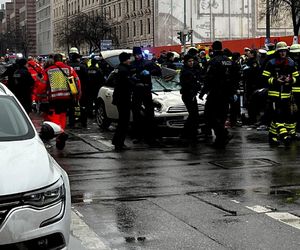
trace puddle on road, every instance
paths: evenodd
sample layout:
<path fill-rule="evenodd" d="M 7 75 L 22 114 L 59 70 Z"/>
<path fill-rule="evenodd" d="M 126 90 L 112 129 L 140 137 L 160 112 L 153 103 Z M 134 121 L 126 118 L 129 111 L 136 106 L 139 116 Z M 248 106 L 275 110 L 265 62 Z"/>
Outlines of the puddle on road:
<path fill-rule="evenodd" d="M 237 159 L 233 160 L 217 161 L 213 161 L 209 162 L 209 163 L 222 168 L 224 169 L 228 169 L 249 168 L 254 168 L 269 167 L 277 165 L 281 165 L 280 164 L 274 161 L 268 159 L 262 158 L 254 158 L 252 159 Z"/>
<path fill-rule="evenodd" d="M 272 189 L 269 194 L 272 196 L 274 196 L 279 199 L 283 201 L 284 203 L 288 203 L 290 204 L 295 203 L 299 201 L 300 201 L 300 189 L 289 189 L 291 190 L 285 189 Z"/>

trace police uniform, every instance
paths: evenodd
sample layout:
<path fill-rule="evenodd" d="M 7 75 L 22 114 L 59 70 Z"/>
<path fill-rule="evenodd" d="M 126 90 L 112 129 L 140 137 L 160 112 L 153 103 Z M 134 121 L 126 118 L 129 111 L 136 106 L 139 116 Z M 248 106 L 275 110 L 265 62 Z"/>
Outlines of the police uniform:
<path fill-rule="evenodd" d="M 205 111 L 204 113 L 207 125 L 214 130 L 216 137 L 215 141 L 213 146 L 222 148 L 227 144 L 230 138 L 227 130 L 225 127 L 225 123 L 229 109 L 230 97 L 234 94 L 234 90 L 232 82 L 233 72 L 232 73 L 233 65 L 231 60 L 221 52 L 222 46 L 221 42 L 217 41 L 213 43 L 214 54 L 213 58 L 209 61 L 206 76 L 206 80 L 204 86 L 201 91 L 200 98 L 207 94 L 207 98 L 205 106 Z"/>

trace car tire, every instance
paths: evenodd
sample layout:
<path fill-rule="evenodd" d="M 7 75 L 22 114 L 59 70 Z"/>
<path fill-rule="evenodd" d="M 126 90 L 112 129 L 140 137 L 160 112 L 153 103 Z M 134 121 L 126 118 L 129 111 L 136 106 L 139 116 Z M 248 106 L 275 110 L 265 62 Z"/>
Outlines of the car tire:
<path fill-rule="evenodd" d="M 103 129 L 108 129 L 109 125 L 110 127 L 111 122 L 107 117 L 105 109 L 105 106 L 103 102 L 101 101 L 100 101 L 97 106 L 96 113 L 96 121 L 99 127 Z"/>

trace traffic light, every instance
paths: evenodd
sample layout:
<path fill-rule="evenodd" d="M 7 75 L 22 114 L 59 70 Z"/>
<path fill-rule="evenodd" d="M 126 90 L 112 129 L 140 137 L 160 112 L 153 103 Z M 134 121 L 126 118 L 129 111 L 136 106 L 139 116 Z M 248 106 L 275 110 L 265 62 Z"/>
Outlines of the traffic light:
<path fill-rule="evenodd" d="M 181 41 L 179 42 L 183 43 L 183 33 L 184 32 L 181 31 L 177 32 L 178 37 L 177 35 L 177 38 Z"/>
<path fill-rule="evenodd" d="M 189 30 L 187 34 L 187 40 L 190 41 L 192 40 L 193 32 L 193 30 Z"/>

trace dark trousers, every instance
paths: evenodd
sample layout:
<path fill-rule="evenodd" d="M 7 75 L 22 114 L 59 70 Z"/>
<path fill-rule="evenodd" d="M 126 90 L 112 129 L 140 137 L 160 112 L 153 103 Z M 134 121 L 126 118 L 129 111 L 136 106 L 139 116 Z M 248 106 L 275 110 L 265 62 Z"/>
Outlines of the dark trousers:
<path fill-rule="evenodd" d="M 118 114 L 119 112 L 119 117 L 117 127 L 114 135 L 112 140 L 112 144 L 116 146 L 123 146 L 125 140 L 129 125 L 130 117 L 130 103 L 119 103 L 121 104 L 117 104 Z"/>
<path fill-rule="evenodd" d="M 80 114 L 79 114 L 81 125 L 85 127 L 87 124 L 87 114 L 86 103 L 81 101 L 79 102 L 80 110 Z M 74 125 L 75 127 L 75 123 L 76 117 L 77 115 L 74 113 L 78 112 L 74 109 L 77 107 L 78 107 L 78 103 L 74 103 L 73 101 L 73 103 L 69 108 L 68 112 L 69 122 L 69 126 L 73 127 Z"/>
<path fill-rule="evenodd" d="M 138 89 L 133 92 L 132 101 L 133 124 L 133 128 L 135 137 L 139 139 L 153 140 L 155 135 L 154 109 L 153 104 L 151 91 L 147 89 L 148 90 L 142 89 Z"/>
<path fill-rule="evenodd" d="M 212 98 L 208 96 L 205 106 L 205 109 L 204 113 L 207 125 L 214 130 L 214 131 L 216 138 L 215 142 L 221 144 L 225 143 L 228 135 L 228 131 L 225 127 L 225 123 L 227 116 L 229 108 L 229 102 L 227 102 L 224 98 L 220 97 L 218 97 Z"/>
<path fill-rule="evenodd" d="M 189 115 L 188 116 L 187 120 L 186 120 L 184 125 L 183 136 L 189 139 L 196 139 L 197 133 L 198 133 L 199 117 L 197 98 L 185 97 L 183 94 L 182 99 L 187 109 Z"/>

